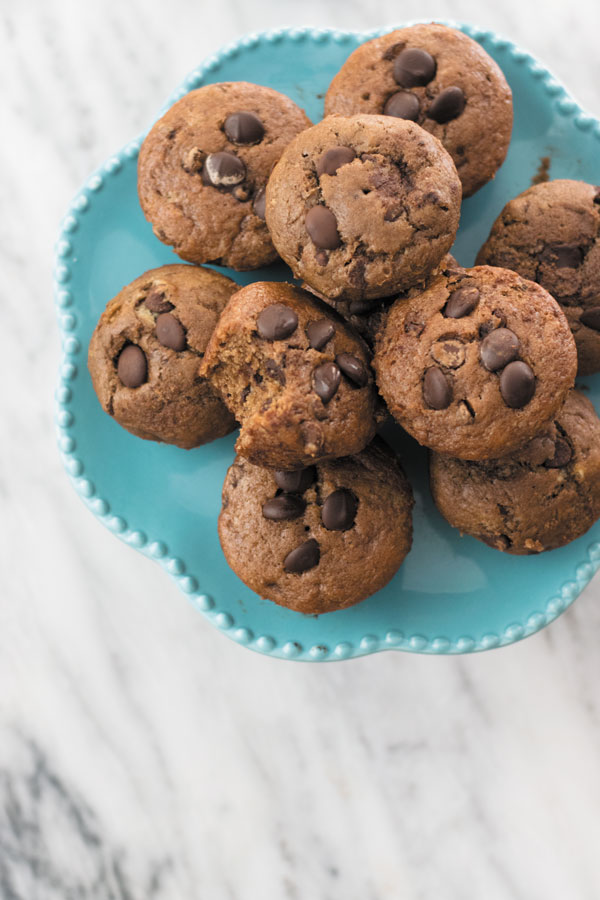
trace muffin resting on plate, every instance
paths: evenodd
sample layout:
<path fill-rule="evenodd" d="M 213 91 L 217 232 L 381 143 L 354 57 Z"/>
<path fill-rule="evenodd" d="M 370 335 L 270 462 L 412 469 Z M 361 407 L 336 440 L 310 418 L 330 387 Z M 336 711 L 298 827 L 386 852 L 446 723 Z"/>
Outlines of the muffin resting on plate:
<path fill-rule="evenodd" d="M 482 462 L 465 461 L 434 453 L 431 457 L 430 471 L 432 493 L 439 510 L 451 525 L 497 549 L 514 554 L 532 554 L 561 547 L 585 533 L 600 516 L 600 422 L 591 403 L 580 393 L 572 391 L 553 421 L 521 450 L 504 458 Z"/>
<path fill-rule="evenodd" d="M 421 292 L 395 302 L 388 315 L 373 358 L 378 386 L 391 414 L 420 443 L 432 449 L 466 459 L 494 458 L 516 449 L 533 437 L 557 413 L 574 381 L 577 363 L 575 346 L 568 324 L 559 306 L 543 288 L 505 269 L 482 266 L 440 274 Z"/>
<path fill-rule="evenodd" d="M 564 179 L 535 185 L 507 203 L 493 226 L 487 241 L 478 252 L 477 263 L 505 267 L 541 284 L 560 304 L 572 330 L 577 348 L 579 374 L 588 374 L 600 371 L 600 188 L 583 182 Z"/>
<path fill-rule="evenodd" d="M 344 608 L 357 603 L 384 586 L 395 574 L 411 547 L 413 502 L 411 488 L 396 460 L 382 443 L 376 442 L 357 455 L 324 462 L 296 471 L 275 470 L 254 466 L 239 456 L 228 471 L 223 490 L 223 505 L 219 520 L 219 536 L 228 564 L 245 583 L 261 596 L 299 612 L 317 614 Z"/>
<path fill-rule="evenodd" d="M 152 128 L 141 147 L 138 166 L 138 192 L 143 211 L 159 240 L 171 245 L 180 257 L 194 263 L 213 262 L 239 270 L 255 269 L 273 262 L 277 257 L 265 223 L 264 190 L 271 171 L 290 139 L 311 124 L 302 110 L 286 96 L 269 88 L 244 82 L 211 84 L 190 92 L 174 104 Z"/>
<path fill-rule="evenodd" d="M 331 83 L 325 98 L 325 115 L 382 114 L 415 122 L 439 139 L 453 158 L 462 184 L 463 196 L 467 198 L 491 179 L 506 157 L 511 136 L 513 117 L 512 93 L 500 68 L 478 43 L 459 30 L 433 23 L 402 28 L 362 44 L 349 57 Z"/>
<path fill-rule="evenodd" d="M 102 406 L 120 425 L 139 437 L 190 448 L 215 440 L 234 430 L 235 420 L 209 383 L 198 375 L 198 366 L 221 312 L 237 286 L 233 281 L 211 270 L 180 264 L 175 264 L 148 271 L 123 288 L 108 304 L 95 329 L 89 346 L 88 365 L 95 391 Z"/>

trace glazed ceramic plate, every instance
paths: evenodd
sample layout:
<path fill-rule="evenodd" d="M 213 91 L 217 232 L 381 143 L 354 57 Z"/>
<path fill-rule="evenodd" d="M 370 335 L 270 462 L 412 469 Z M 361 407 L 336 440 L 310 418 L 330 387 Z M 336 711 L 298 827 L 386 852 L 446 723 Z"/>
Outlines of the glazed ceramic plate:
<path fill-rule="evenodd" d="M 534 557 L 516 558 L 495 551 L 469 537 L 462 538 L 438 514 L 429 496 L 426 452 L 393 426 L 384 435 L 397 449 L 416 493 L 414 547 L 395 579 L 383 590 L 352 609 L 308 618 L 255 596 L 229 569 L 219 546 L 217 527 L 222 482 L 233 457 L 234 435 L 193 451 L 142 441 L 123 430 L 100 409 L 86 366 L 87 344 L 100 313 L 121 287 L 149 268 L 177 261 L 175 254 L 155 238 L 138 205 L 135 168 L 141 137 L 107 160 L 90 178 L 74 200 L 61 228 L 55 273 L 56 301 L 64 351 L 57 394 L 58 444 L 73 485 L 90 510 L 118 537 L 160 563 L 212 624 L 242 645 L 277 657 L 307 660 L 337 660 L 388 649 L 438 653 L 461 653 L 509 644 L 546 626 L 576 598 L 600 564 L 600 523 L 568 547 Z M 600 181 L 600 123 L 584 113 L 542 65 L 506 39 L 462 25 L 501 65 L 515 96 L 515 125 L 509 155 L 496 180 L 464 203 L 459 234 L 453 252 L 461 263 L 469 266 L 505 201 L 528 187 L 545 157 L 550 159 L 550 176 Z M 271 86 L 291 96 L 315 122 L 322 117 L 323 97 L 330 80 L 356 45 L 376 35 L 303 29 L 248 35 L 208 59 L 175 91 L 167 106 L 191 89 L 210 82 L 243 80 Z M 281 265 L 243 275 L 225 270 L 237 282 L 290 279 L 290 271 Z M 583 387 L 600 408 L 600 376 L 583 379 Z"/>

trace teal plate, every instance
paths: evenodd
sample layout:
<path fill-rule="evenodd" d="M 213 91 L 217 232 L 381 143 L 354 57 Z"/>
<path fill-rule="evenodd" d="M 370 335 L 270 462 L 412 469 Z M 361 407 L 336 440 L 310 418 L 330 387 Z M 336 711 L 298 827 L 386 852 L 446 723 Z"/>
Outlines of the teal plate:
<path fill-rule="evenodd" d="M 123 430 L 102 411 L 93 391 L 86 365 L 87 344 L 101 311 L 122 286 L 149 268 L 176 261 L 173 252 L 156 239 L 140 211 L 136 189 L 136 163 L 141 137 L 107 160 L 90 178 L 74 200 L 61 226 L 54 277 L 57 308 L 64 352 L 57 391 L 58 445 L 73 485 L 91 511 L 119 538 L 160 563 L 212 624 L 242 645 L 282 659 L 337 660 L 389 649 L 441 654 L 484 650 L 514 642 L 541 629 L 569 606 L 600 566 L 600 523 L 568 547 L 535 557 L 516 558 L 501 554 L 451 529 L 435 510 L 427 488 L 427 454 L 394 426 L 385 435 L 401 456 L 416 495 L 414 546 L 404 565 L 386 588 L 353 609 L 307 618 L 257 597 L 229 570 L 219 546 L 217 527 L 222 480 L 233 457 L 233 436 L 192 451 L 141 441 Z M 505 202 L 530 185 L 543 157 L 551 158 L 551 176 L 599 182 L 600 122 L 585 114 L 552 75 L 527 53 L 500 36 L 459 25 L 497 60 L 512 87 L 515 100 L 515 127 L 508 157 L 496 179 L 463 205 L 461 228 L 453 251 L 461 263 L 469 265 Z M 196 86 L 212 82 L 244 80 L 271 86 L 291 96 L 315 122 L 321 118 L 324 91 L 350 52 L 373 35 L 308 29 L 285 29 L 246 36 L 205 61 L 170 98 L 167 106 Z M 251 273 L 226 273 L 241 283 L 259 279 L 289 280 L 289 270 L 282 265 Z M 600 375 L 582 381 L 599 409 Z"/>

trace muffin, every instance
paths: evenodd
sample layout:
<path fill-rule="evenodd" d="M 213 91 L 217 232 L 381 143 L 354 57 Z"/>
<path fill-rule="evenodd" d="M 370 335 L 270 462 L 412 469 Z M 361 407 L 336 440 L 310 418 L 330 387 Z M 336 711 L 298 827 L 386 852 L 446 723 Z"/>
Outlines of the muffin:
<path fill-rule="evenodd" d="M 244 82 L 229 82 L 205 86 L 190 92 L 172 106 L 153 126 L 141 147 L 138 166 L 138 193 L 143 212 L 160 240 L 170 245 L 181 258 L 196 263 L 213 262 L 239 270 L 255 269 L 273 262 L 277 257 L 265 223 L 264 190 L 271 171 L 288 142 L 311 123 L 302 110 L 286 96 L 269 88 Z"/>
<path fill-rule="evenodd" d="M 383 114 L 416 122 L 440 140 L 453 159 L 460 177 L 464 198 L 472 195 L 492 178 L 506 157 L 512 132 L 513 112 L 511 91 L 500 68 L 479 44 L 460 31 L 439 24 L 421 24 L 400 29 L 362 44 L 349 57 L 331 83 L 325 98 L 325 115 Z"/>
<path fill-rule="evenodd" d="M 95 391 L 104 410 L 130 432 L 144 439 L 164 442 L 188 449 L 219 438 L 233 431 L 235 419 L 206 380 L 198 375 L 198 366 L 221 313 L 237 286 L 233 281 L 211 270 L 182 264 L 173 264 L 148 271 L 123 288 L 107 305 L 94 331 L 89 346 L 88 365 Z"/>

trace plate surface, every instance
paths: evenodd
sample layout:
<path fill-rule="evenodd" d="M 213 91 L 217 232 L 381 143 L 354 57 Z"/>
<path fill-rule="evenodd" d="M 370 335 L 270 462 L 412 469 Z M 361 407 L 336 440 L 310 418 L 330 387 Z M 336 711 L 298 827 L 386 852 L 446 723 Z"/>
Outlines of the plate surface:
<path fill-rule="evenodd" d="M 171 250 L 155 238 L 140 209 L 136 189 L 136 166 L 141 137 L 110 158 L 84 185 L 64 219 L 57 247 L 55 294 L 64 353 L 57 390 L 58 443 L 72 484 L 93 513 L 117 536 L 163 565 L 179 586 L 215 626 L 243 645 L 283 659 L 336 660 L 388 649 L 436 653 L 462 653 L 509 644 L 540 629 L 564 610 L 578 595 L 600 565 L 600 522 L 572 545 L 535 557 L 515 558 L 497 552 L 451 529 L 435 510 L 427 486 L 427 454 L 397 428 L 389 427 L 385 436 L 397 448 L 416 495 L 414 547 L 400 571 L 385 589 L 353 609 L 307 618 L 256 597 L 229 569 L 220 549 L 216 528 L 223 479 L 233 456 L 234 436 L 191 451 L 142 441 L 127 433 L 104 413 L 95 397 L 86 365 L 87 345 L 101 311 L 122 286 L 149 268 L 178 260 Z M 599 182 L 600 122 L 582 112 L 552 75 L 529 55 L 501 37 L 466 26 L 457 26 L 480 42 L 501 66 L 514 92 L 515 124 L 508 158 L 495 180 L 463 204 L 461 228 L 453 251 L 461 263 L 469 266 L 504 203 L 529 185 L 544 156 L 551 159 L 550 175 Z M 348 54 L 372 34 L 286 29 L 246 37 L 224 49 L 191 74 L 166 105 L 201 84 L 229 80 L 244 80 L 271 86 L 291 96 L 315 122 L 322 117 L 324 91 Z M 241 284 L 260 279 L 287 280 L 291 274 L 283 264 L 250 273 L 225 272 Z M 600 375 L 580 381 L 600 409 Z"/>

